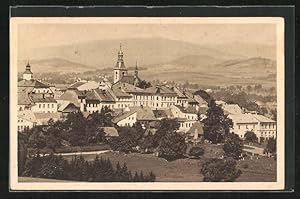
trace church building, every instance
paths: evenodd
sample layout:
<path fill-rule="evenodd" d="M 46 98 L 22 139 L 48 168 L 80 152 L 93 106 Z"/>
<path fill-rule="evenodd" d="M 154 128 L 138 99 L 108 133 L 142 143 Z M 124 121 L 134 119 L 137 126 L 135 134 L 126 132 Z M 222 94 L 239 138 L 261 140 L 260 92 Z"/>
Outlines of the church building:
<path fill-rule="evenodd" d="M 136 86 L 141 80 L 138 76 L 138 67 L 136 62 L 135 70 L 133 75 L 129 75 L 128 72 L 128 71 L 124 63 L 124 55 L 123 53 L 121 43 L 120 45 L 120 49 L 118 53 L 118 59 L 115 67 L 113 73 L 114 71 L 113 78 L 113 84 L 115 84 L 119 82 L 131 84 Z"/>

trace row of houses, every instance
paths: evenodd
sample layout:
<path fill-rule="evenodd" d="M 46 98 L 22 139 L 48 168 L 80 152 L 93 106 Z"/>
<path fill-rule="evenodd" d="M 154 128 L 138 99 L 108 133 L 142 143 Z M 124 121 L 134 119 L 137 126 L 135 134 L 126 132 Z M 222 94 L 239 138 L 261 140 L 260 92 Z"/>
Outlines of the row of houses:
<path fill-rule="evenodd" d="M 18 82 L 18 129 L 30 128 L 35 125 L 42 125 L 51 118 L 55 120 L 62 119 L 69 113 L 80 111 L 87 115 L 96 112 L 100 112 L 103 107 L 108 107 L 114 111 L 114 117 L 113 122 L 120 126 L 131 126 L 138 121 L 149 128 L 158 121 L 164 118 L 176 118 L 180 125 L 179 132 L 188 133 L 190 129 L 195 129 L 195 125 L 199 127 L 203 124 L 199 122 L 206 118 L 206 111 L 208 108 L 208 104 L 200 95 L 196 95 L 185 89 L 164 85 L 152 86 L 143 90 L 137 86 L 141 80 L 138 75 L 138 68 L 136 63 L 134 75 L 129 75 L 124 63 L 122 50 L 120 46 L 117 64 L 113 71 L 114 79 L 112 83 L 105 78 L 100 82 L 79 80 L 62 90 L 56 89 L 54 85 L 51 85 L 39 80 L 34 79 L 28 62 L 22 80 Z M 247 113 L 236 104 L 228 104 L 222 101 L 216 102 L 233 121 L 233 128 L 230 130 L 243 138 L 246 131 L 252 131 L 256 133 L 257 137 L 276 137 L 276 122 L 261 115 Z M 197 131 L 202 131 L 197 128 Z"/>

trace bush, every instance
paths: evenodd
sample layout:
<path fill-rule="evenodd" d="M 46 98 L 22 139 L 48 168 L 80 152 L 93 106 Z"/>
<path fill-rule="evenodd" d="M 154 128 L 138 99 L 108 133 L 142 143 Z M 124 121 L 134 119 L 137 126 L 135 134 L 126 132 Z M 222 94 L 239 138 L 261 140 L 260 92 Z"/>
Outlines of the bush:
<path fill-rule="evenodd" d="M 203 164 L 200 173 L 204 176 L 203 181 L 206 182 L 232 182 L 241 175 L 241 170 L 237 170 L 236 167 L 237 164 L 235 160 L 231 158 L 219 159 L 215 158 L 207 161 Z"/>
<path fill-rule="evenodd" d="M 189 152 L 189 155 L 193 156 L 197 158 L 198 158 L 204 154 L 204 149 L 200 147 L 192 147 Z"/>
<path fill-rule="evenodd" d="M 258 139 L 256 135 L 253 131 L 247 131 L 244 136 L 245 137 L 245 141 L 247 142 L 256 143 L 258 142 Z"/>

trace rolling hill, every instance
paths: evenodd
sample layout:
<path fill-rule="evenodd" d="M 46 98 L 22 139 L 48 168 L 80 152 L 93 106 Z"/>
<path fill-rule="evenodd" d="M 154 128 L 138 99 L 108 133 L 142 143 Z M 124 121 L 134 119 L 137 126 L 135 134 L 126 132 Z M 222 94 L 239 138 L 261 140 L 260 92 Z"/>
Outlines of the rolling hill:
<path fill-rule="evenodd" d="M 242 54 L 225 51 L 220 51 L 216 48 L 208 47 L 204 45 L 199 45 L 186 42 L 160 38 L 147 38 L 143 39 L 139 39 L 109 40 L 100 40 L 69 45 L 65 45 L 50 47 L 27 49 L 22 52 L 18 52 L 19 55 L 18 60 L 32 60 L 41 59 L 58 58 L 68 60 L 82 64 L 95 67 L 100 69 L 114 66 L 117 59 L 117 54 L 120 42 L 122 43 L 122 48 L 124 52 L 124 60 L 127 67 L 134 66 L 136 61 L 142 66 L 169 62 L 184 56 L 197 55 L 215 57 L 226 60 L 230 59 L 245 58 Z"/>
<path fill-rule="evenodd" d="M 74 72 L 79 73 L 92 70 L 96 70 L 96 68 L 82 64 L 63 59 L 59 58 L 48 58 L 46 59 L 30 60 L 30 63 L 32 72 L 37 73 L 45 73 L 54 72 L 67 73 Z M 19 60 L 18 63 L 18 71 L 22 72 L 23 71 L 24 71 L 28 61 L 26 60 Z"/>
<path fill-rule="evenodd" d="M 187 81 L 200 84 L 207 85 L 236 84 L 253 84 L 258 83 L 272 85 L 276 84 L 276 62 L 271 59 L 262 57 L 274 57 L 273 52 L 274 48 L 267 45 L 265 54 L 256 50 L 254 45 L 245 46 L 245 44 L 227 45 L 231 48 L 224 46 L 218 46 L 202 45 L 179 41 L 161 38 L 141 38 L 139 39 L 109 40 L 102 40 L 66 45 L 29 49 L 23 52 L 19 52 L 18 70 L 23 72 L 29 58 L 33 73 L 57 72 L 66 73 L 74 72 L 83 73 L 89 71 L 87 75 L 111 75 L 117 59 L 117 53 L 119 49 L 119 42 L 122 42 L 122 48 L 124 52 L 124 59 L 126 67 L 133 69 L 137 60 L 140 70 L 140 76 L 147 80 L 153 80 L 157 79 L 183 82 Z"/>

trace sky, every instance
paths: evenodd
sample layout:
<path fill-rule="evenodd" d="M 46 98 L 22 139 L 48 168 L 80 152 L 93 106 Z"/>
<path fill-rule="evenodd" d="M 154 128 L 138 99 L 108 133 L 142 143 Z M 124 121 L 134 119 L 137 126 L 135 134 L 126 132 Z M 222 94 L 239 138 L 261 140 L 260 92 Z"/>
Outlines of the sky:
<path fill-rule="evenodd" d="M 18 48 L 36 48 L 48 46 L 56 46 L 96 40 L 131 38 L 145 38 L 158 37 L 187 42 L 198 44 L 223 45 L 221 44 L 240 42 L 238 43 L 263 44 L 275 45 L 276 37 L 276 26 L 272 24 L 164 24 L 160 23 L 156 24 L 65 24 L 53 23 L 49 24 L 43 23 L 41 24 L 19 24 L 18 29 Z"/>

